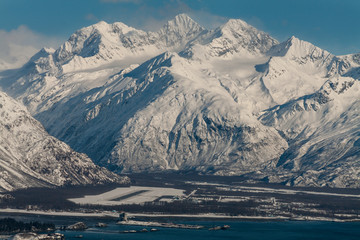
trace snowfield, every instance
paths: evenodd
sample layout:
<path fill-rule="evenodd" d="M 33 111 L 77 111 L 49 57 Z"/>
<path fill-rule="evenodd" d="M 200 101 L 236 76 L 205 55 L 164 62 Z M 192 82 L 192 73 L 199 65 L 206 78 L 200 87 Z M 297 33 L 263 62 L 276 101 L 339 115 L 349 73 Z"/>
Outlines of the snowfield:
<path fill-rule="evenodd" d="M 244 192 L 255 193 L 266 193 L 283 194 L 287 195 L 304 194 L 314 195 L 331 196 L 336 196 L 346 198 L 344 197 L 353 198 L 360 198 L 360 194 L 348 194 L 334 193 L 324 192 L 306 191 L 302 190 L 282 189 L 267 188 L 259 187 L 250 187 L 240 186 L 238 187 L 230 187 L 232 188 L 226 187 L 217 187 L 217 189 L 222 190 L 227 190 Z"/>
<path fill-rule="evenodd" d="M 174 199 L 178 199 L 184 197 L 184 190 L 171 188 L 144 187 L 138 186 L 130 186 L 132 187 L 118 188 L 114 189 L 114 190 L 97 195 L 86 196 L 82 198 L 78 198 L 68 199 L 71 201 L 78 204 L 108 205 L 137 204 L 142 204 L 146 202 L 152 202 L 163 197 L 165 201 L 170 201 Z"/>

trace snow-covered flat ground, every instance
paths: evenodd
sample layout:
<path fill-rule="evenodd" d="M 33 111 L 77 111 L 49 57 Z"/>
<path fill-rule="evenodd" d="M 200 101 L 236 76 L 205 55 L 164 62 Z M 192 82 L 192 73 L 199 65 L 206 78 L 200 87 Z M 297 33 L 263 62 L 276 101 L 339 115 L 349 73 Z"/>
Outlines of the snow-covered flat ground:
<path fill-rule="evenodd" d="M 350 194 L 334 193 L 324 192 L 308 191 L 302 190 L 282 189 L 269 188 L 261 187 L 252 187 L 242 186 L 239 186 L 235 187 L 219 187 L 219 189 L 225 190 L 238 191 L 242 192 L 263 193 L 267 193 L 269 192 L 279 194 L 292 194 L 290 195 L 297 194 L 308 194 L 315 195 L 332 196 L 345 197 L 356 198 L 360 198 L 360 194 Z"/>
<path fill-rule="evenodd" d="M 350 197 L 348 198 L 360 198 L 360 194 L 355 194 L 335 193 L 329 192 L 315 191 L 311 191 L 307 190 L 278 188 L 264 187 L 242 186 L 230 186 L 225 184 L 215 183 L 202 182 L 196 181 L 186 181 L 185 183 L 193 185 L 204 186 L 215 186 L 220 190 L 239 192 L 263 193 L 272 193 L 288 195 L 288 194 L 292 195 L 299 194 L 322 195 L 327 196 Z"/>
<path fill-rule="evenodd" d="M 89 195 L 82 198 L 73 198 L 69 200 L 78 204 L 85 204 L 108 205 L 135 204 L 141 204 L 147 202 L 151 202 L 159 198 L 167 197 L 167 200 L 176 198 L 184 196 L 184 190 L 171 188 L 146 187 L 138 186 L 132 186 L 128 187 L 117 188 L 113 190 L 97 195 Z"/>
<path fill-rule="evenodd" d="M 347 222 L 344 220 L 340 220 L 335 218 L 317 217 L 310 217 L 306 216 L 300 217 L 290 217 L 292 218 L 281 216 L 240 216 L 242 215 L 233 216 L 222 214 L 209 213 L 201 214 L 159 214 L 155 213 L 151 214 L 141 213 L 128 213 L 128 218 L 141 217 L 151 217 L 155 218 L 157 217 L 164 218 L 162 217 L 191 218 L 200 218 L 219 219 L 217 218 L 226 219 L 234 219 L 241 220 L 239 219 L 248 220 L 281 220 L 318 221 L 326 221 Z M 46 215 L 51 216 L 61 216 L 84 217 L 110 217 L 117 218 L 119 214 L 115 213 L 106 211 L 107 212 L 92 213 L 72 212 L 60 211 L 62 212 L 48 211 L 27 210 L 17 209 L 0 209 L 0 213 L 11 214 L 11 213 L 24 214 Z M 346 220 L 348 221 L 360 221 L 355 216 L 355 219 Z M 132 225 L 130 220 L 130 225 Z"/>

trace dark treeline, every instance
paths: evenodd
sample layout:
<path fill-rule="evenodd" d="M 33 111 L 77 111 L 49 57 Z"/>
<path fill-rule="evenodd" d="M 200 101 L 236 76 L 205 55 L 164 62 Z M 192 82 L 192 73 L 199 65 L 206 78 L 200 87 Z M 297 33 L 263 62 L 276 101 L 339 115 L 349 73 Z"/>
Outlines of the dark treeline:
<path fill-rule="evenodd" d="M 21 221 L 16 221 L 15 219 L 9 218 L 3 218 L 5 219 L 0 219 L 0 233 L 7 233 L 28 232 L 30 231 L 35 232 L 42 232 L 51 230 L 55 230 L 55 225 L 52 223 L 47 223 L 33 222 L 25 223 Z"/>
<path fill-rule="evenodd" d="M 196 203 L 189 200 L 181 200 L 183 201 L 165 202 L 150 202 L 140 205 L 136 204 L 113 206 L 83 205 L 84 209 L 89 209 L 106 211 L 115 210 L 121 212 L 121 211 L 137 213 L 160 213 L 183 214 L 187 214 L 214 213 L 222 213 L 230 215 L 247 215 L 252 216 L 257 215 L 256 205 L 257 207 L 258 205 L 256 202 L 252 200 L 241 202 L 235 202 L 223 204 L 219 204 L 217 201 L 211 200 L 207 201 L 203 201 L 200 203 Z"/>

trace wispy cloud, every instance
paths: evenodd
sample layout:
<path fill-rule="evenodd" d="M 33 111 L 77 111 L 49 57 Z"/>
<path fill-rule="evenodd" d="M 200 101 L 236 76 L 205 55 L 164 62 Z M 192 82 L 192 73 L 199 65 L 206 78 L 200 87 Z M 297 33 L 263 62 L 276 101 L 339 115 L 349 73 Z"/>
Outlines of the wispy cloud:
<path fill-rule="evenodd" d="M 216 15 L 203 10 L 192 10 L 188 12 L 189 16 L 197 22 L 204 27 L 208 29 L 213 29 L 218 27 L 222 25 L 228 21 L 228 18 Z"/>
<path fill-rule="evenodd" d="M 95 14 L 90 13 L 86 15 L 85 18 L 86 20 L 93 21 L 99 21 L 99 18 L 94 15 Z"/>
<path fill-rule="evenodd" d="M 163 0 L 161 5 L 155 5 L 150 3 L 153 1 L 147 0 L 136 0 L 142 2 L 137 7 L 133 8 L 130 14 L 125 13 L 121 15 L 124 18 L 120 19 L 114 19 L 108 18 L 107 21 L 112 22 L 113 20 L 118 21 L 123 21 L 128 25 L 144 30 L 149 31 L 156 31 L 160 29 L 167 21 L 172 19 L 178 14 L 183 13 L 187 14 L 197 22 L 201 25 L 209 29 L 215 28 L 221 25 L 226 22 L 229 18 L 222 17 L 211 13 L 204 9 L 194 9 L 189 6 L 185 1 L 179 0 Z M 129 1 L 131 0 L 100 0 L 103 1 L 115 1 L 120 2 Z M 201 1 L 199 0 L 192 0 L 195 1 Z"/>
<path fill-rule="evenodd" d="M 54 38 L 45 36 L 41 34 L 34 32 L 27 27 L 23 25 L 17 28 L 10 31 L 0 30 L 0 61 L 5 65 L 14 67 L 18 67 L 25 63 L 30 57 L 43 47 L 56 47 L 60 44 L 59 40 Z"/>

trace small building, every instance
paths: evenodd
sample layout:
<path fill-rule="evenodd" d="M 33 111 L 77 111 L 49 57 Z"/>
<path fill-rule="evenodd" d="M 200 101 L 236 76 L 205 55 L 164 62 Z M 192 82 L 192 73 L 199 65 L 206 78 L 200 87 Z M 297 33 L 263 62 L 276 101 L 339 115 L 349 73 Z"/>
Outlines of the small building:
<path fill-rule="evenodd" d="M 124 212 L 121 212 L 119 215 L 119 221 L 128 221 L 127 216 L 128 215 Z"/>

